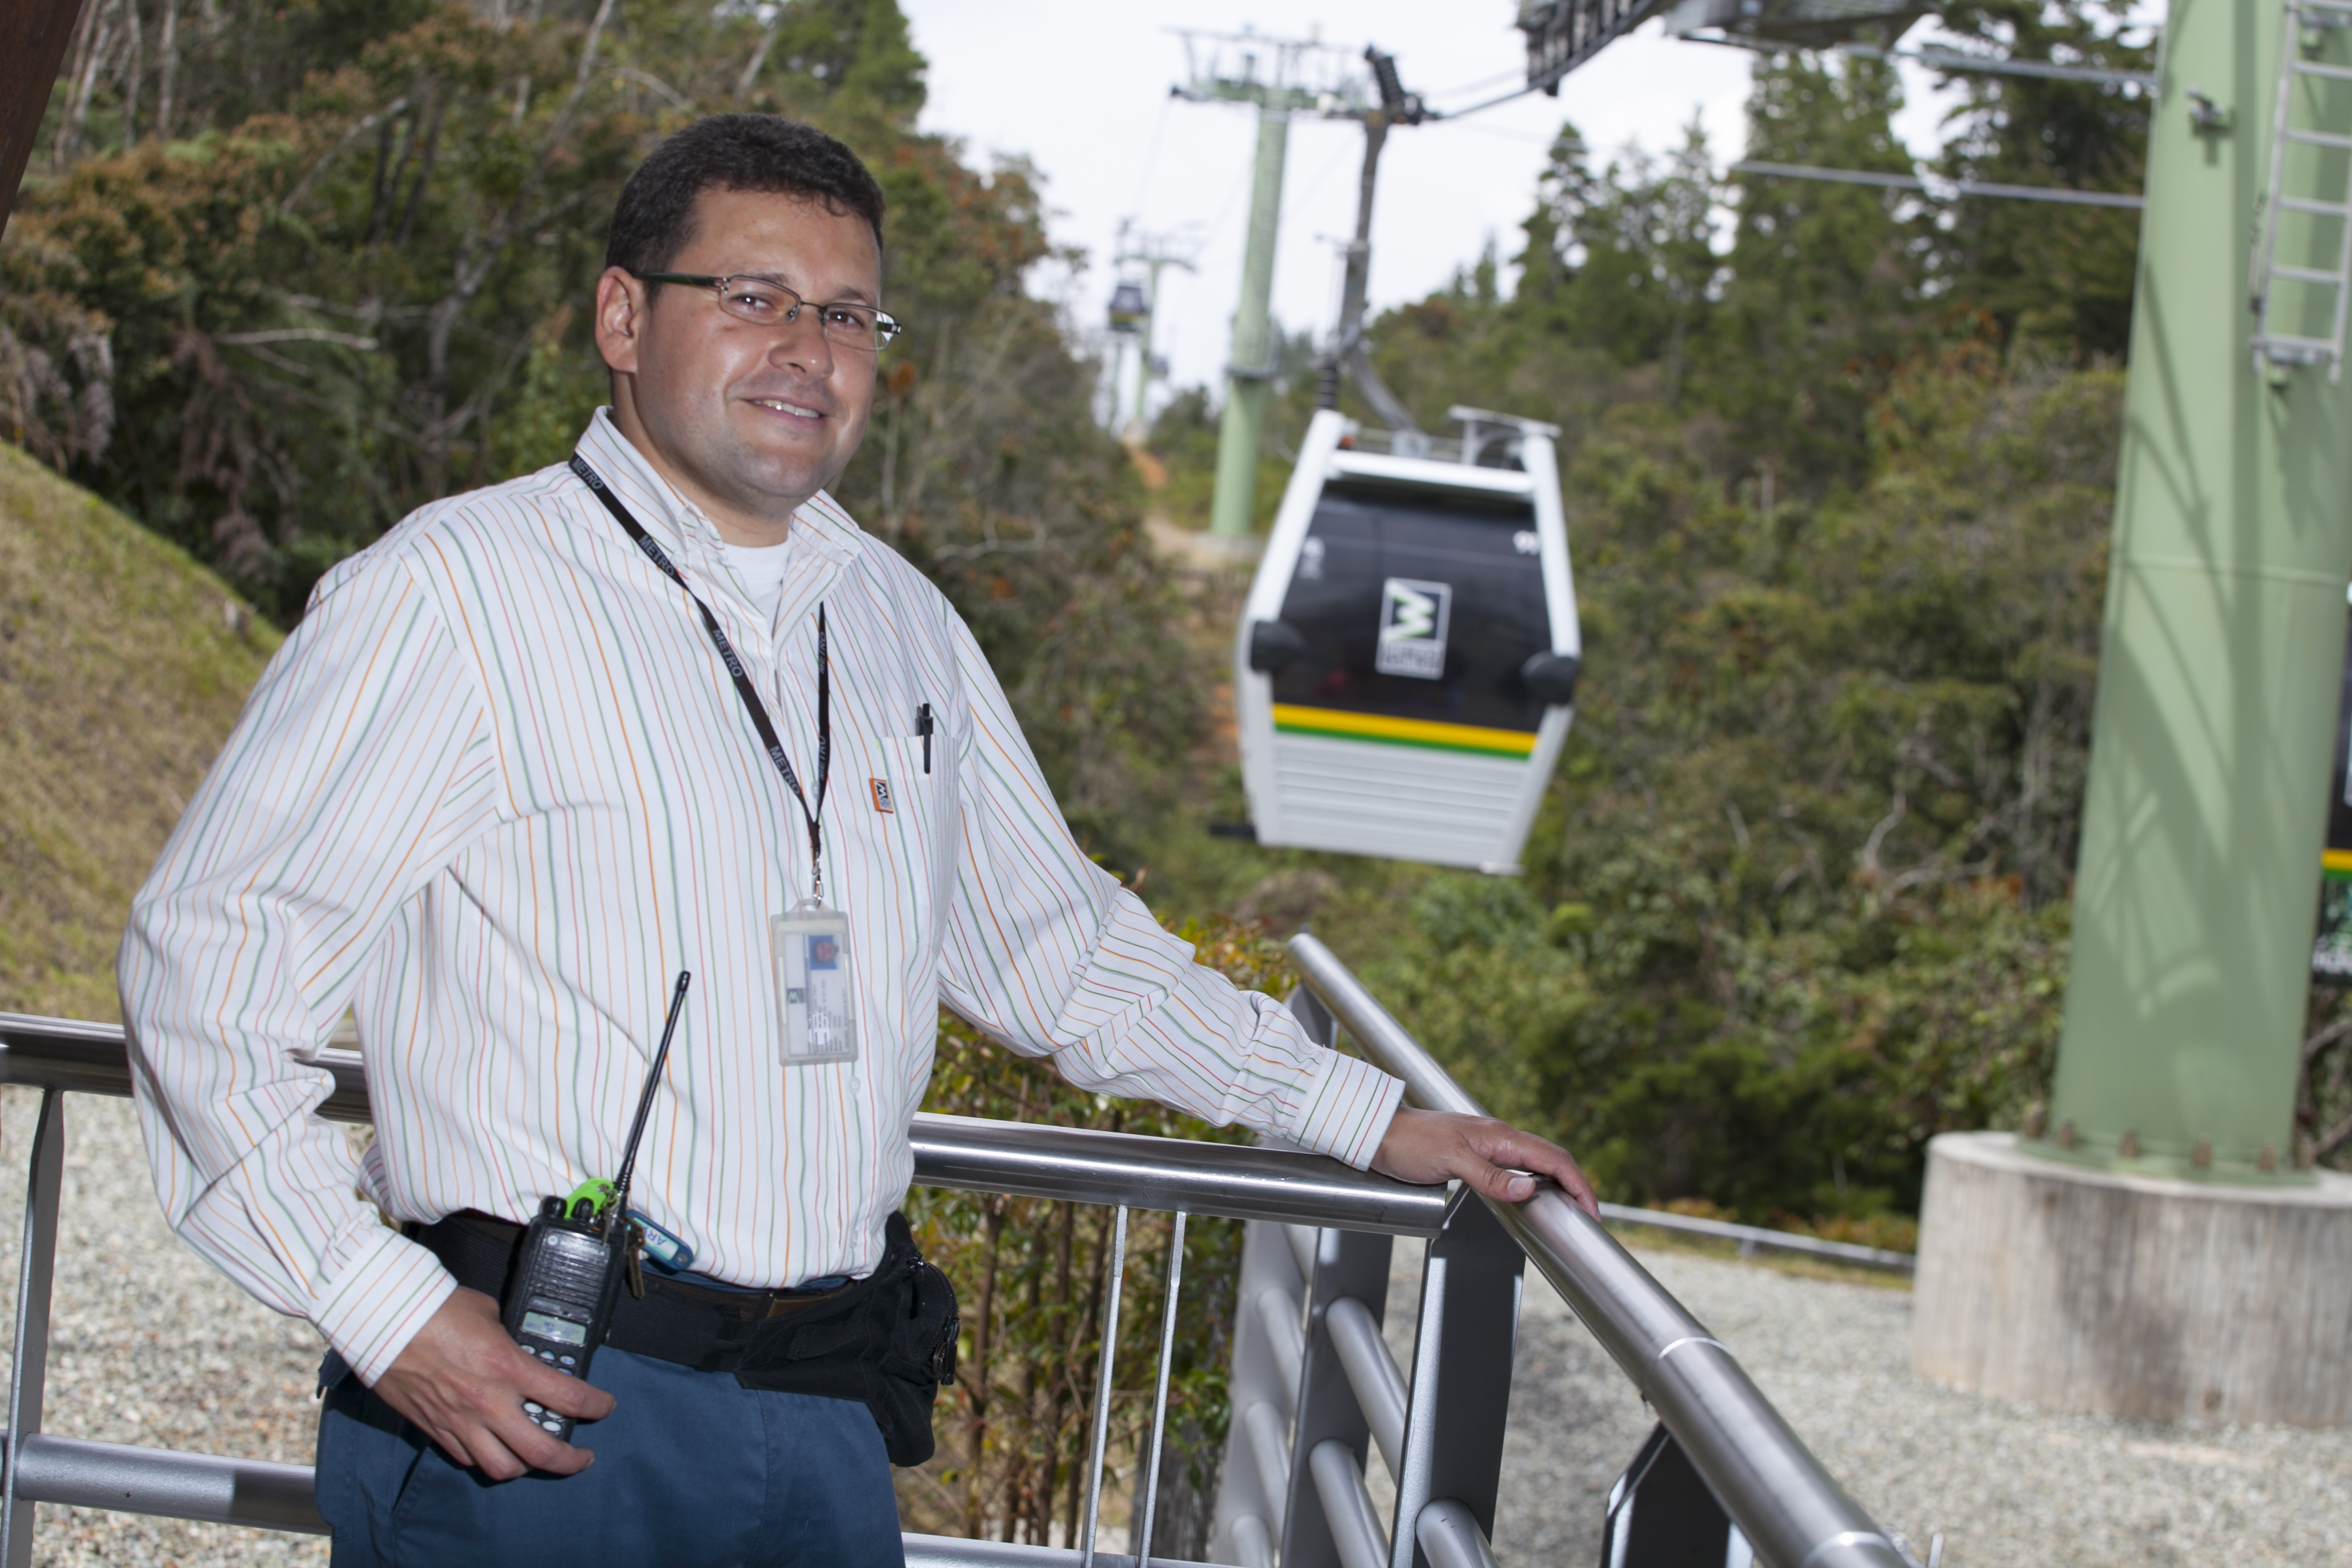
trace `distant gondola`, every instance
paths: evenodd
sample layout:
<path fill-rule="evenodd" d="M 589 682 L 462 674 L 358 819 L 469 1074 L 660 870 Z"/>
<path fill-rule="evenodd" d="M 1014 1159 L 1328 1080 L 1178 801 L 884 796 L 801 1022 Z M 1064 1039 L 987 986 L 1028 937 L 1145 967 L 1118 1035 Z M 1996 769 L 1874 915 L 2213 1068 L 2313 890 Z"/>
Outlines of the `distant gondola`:
<path fill-rule="evenodd" d="M 1259 842 L 1514 873 L 1570 724 L 1580 643 L 1551 425 L 1458 407 L 1459 444 L 1407 434 L 1367 438 L 1336 411 L 1318 412 L 1310 423 L 1244 612 L 1235 649 L 1235 691 L 1244 772 L 1255 835 Z"/>

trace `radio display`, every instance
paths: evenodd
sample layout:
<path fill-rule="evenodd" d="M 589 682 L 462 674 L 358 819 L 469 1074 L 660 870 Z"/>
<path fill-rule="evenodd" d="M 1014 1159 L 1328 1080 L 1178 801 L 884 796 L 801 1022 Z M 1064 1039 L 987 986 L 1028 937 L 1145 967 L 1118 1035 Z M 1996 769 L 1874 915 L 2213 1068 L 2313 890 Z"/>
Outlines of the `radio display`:
<path fill-rule="evenodd" d="M 520 1334 L 575 1345 L 585 1344 L 586 1326 L 543 1312 L 527 1311 L 520 1321 Z"/>

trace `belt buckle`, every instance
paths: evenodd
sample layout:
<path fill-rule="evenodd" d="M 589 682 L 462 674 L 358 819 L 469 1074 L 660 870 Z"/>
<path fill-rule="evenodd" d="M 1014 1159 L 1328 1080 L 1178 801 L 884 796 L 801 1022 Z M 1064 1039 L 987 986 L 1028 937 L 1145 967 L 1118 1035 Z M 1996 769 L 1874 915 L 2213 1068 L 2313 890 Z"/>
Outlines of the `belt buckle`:
<path fill-rule="evenodd" d="M 772 1320 L 834 1299 L 839 1291 L 831 1291 L 817 1295 L 793 1297 L 772 1292 L 767 1312 L 763 1315 L 762 1321 Z"/>

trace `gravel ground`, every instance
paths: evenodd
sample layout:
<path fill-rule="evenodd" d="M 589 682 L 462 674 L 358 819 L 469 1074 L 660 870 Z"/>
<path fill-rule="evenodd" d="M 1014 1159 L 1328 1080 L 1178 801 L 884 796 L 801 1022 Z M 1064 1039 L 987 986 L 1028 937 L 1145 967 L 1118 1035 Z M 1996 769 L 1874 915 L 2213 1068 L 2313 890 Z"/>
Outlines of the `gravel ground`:
<path fill-rule="evenodd" d="M 1907 1365 L 1908 1289 L 1793 1276 L 1758 1265 L 1675 1251 L 1636 1249 L 1643 1261 L 1734 1354 L 1833 1475 L 1888 1528 L 1906 1535 L 1922 1556 L 1933 1533 L 1947 1536 L 1947 1568 L 2310 1568 L 2352 1563 L 2352 1432 L 2261 1427 L 2172 1426 L 2042 1411 L 1972 1396 L 1912 1374 Z M 1497 1555 L 1506 1568 L 1597 1562 L 1606 1491 L 1654 1425 L 1630 1385 L 1541 1278 L 1530 1271 L 1517 1364 L 1497 1521 Z M 1389 1313 L 1391 1343 L 1402 1360 L 1418 1283 L 1419 1249 L 1400 1246 Z"/>
<path fill-rule="evenodd" d="M 322 1343 L 309 1324 L 266 1310 L 180 1243 L 163 1223 L 129 1102 L 78 1093 L 68 1098 L 66 1160 L 43 1429 L 59 1436 L 309 1464 L 312 1458 L 317 1411 L 311 1396 Z M 42 1505 L 34 1557 L 46 1566 L 324 1563 L 328 1554 L 324 1539 Z M 0 1239 L 14 1279 L 37 1092 L 0 1087 Z M 0 1363 L 14 1335 L 14 1291 L 0 1306 Z"/>
<path fill-rule="evenodd" d="M 1677 1251 L 1642 1249 L 1643 1261 L 1735 1353 L 1826 1465 L 1885 1523 L 1920 1545 L 1944 1532 L 1949 1568 L 2300 1568 L 2352 1563 L 2352 1432 L 2132 1423 L 1985 1401 L 1915 1376 L 1906 1367 L 1907 1291 L 1791 1275 L 1773 1269 Z M 129 1103 L 81 1094 L 71 1099 L 46 1428 L 59 1435 L 307 1463 L 312 1455 L 319 1339 L 307 1325 L 264 1310 L 179 1243 L 162 1223 Z M 1538 1276 L 1529 1275 L 1497 1525 L 1498 1555 L 1507 1568 L 1595 1562 L 1606 1490 L 1652 1426 L 1630 1386 Z M 43 1506 L 35 1555 L 44 1565 L 323 1563 L 323 1540 Z M 14 1257 L 36 1096 L 0 1087 L 0 1246 Z M 1402 1244 L 1391 1285 L 1389 1337 L 1402 1363 L 1408 1355 L 1421 1249 Z M 0 1306 L 0 1346 L 13 1325 L 13 1293 Z"/>

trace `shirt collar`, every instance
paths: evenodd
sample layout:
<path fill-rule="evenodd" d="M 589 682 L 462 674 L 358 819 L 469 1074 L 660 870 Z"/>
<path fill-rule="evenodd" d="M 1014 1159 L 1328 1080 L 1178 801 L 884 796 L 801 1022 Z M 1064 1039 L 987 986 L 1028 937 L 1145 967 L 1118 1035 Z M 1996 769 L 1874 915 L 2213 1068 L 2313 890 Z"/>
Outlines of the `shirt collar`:
<path fill-rule="evenodd" d="M 821 490 L 794 512 L 792 534 L 812 549 L 845 567 L 862 553 L 864 538 L 862 530 L 829 492 Z"/>
<path fill-rule="evenodd" d="M 613 423 L 610 407 L 598 408 L 575 448 L 635 516 L 656 542 L 671 548 L 690 539 L 706 551 L 716 551 L 724 544 L 717 528 L 698 507 L 675 488 Z M 836 570 L 850 565 L 863 551 L 863 531 L 830 495 L 822 491 L 795 511 L 786 542 L 813 550 Z"/>
<path fill-rule="evenodd" d="M 674 553 L 678 546 L 691 539 L 706 549 L 720 542 L 714 526 L 656 470 L 613 423 L 609 407 L 598 407 L 576 445 L 576 454 L 591 466 L 655 540 Z"/>

